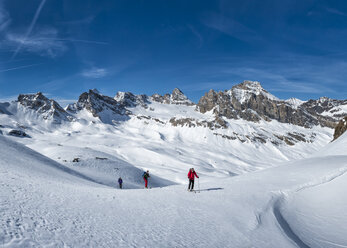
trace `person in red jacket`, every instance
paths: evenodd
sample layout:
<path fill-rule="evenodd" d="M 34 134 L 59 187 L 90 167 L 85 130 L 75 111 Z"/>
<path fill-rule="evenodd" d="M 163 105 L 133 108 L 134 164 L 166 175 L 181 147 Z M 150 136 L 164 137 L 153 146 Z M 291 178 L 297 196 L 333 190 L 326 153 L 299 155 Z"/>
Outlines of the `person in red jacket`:
<path fill-rule="evenodd" d="M 194 185 L 194 181 L 195 177 L 199 178 L 194 169 L 195 168 L 191 168 L 188 173 L 188 177 L 189 181 L 188 191 L 193 191 Z"/>

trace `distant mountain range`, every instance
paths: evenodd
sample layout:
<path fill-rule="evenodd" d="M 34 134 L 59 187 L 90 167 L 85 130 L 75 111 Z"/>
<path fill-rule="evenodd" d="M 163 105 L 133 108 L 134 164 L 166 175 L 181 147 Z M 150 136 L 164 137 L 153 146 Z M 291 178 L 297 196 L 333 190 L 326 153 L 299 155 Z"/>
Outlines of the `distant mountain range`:
<path fill-rule="evenodd" d="M 42 93 L 30 94 L 20 94 L 17 101 L 0 104 L 0 114 L 12 116 L 17 116 L 16 120 L 20 123 L 23 118 L 27 120 L 33 118 L 37 121 L 41 120 L 47 125 L 58 125 L 70 122 L 77 122 L 83 118 L 81 113 L 88 113 L 96 119 L 105 124 L 116 125 L 134 118 L 145 121 L 152 120 L 158 124 L 176 127 L 201 127 L 210 129 L 216 135 L 226 139 L 233 140 L 237 139 L 243 142 L 255 142 L 279 144 L 284 143 L 288 145 L 293 145 L 298 142 L 313 142 L 315 134 L 309 135 L 293 131 L 286 126 L 282 134 L 272 133 L 270 129 L 266 131 L 272 135 L 266 135 L 258 133 L 247 134 L 233 131 L 231 123 L 236 120 L 243 120 L 247 123 L 258 123 L 262 121 L 268 122 L 277 121 L 278 123 L 289 124 L 305 128 L 309 130 L 316 126 L 334 128 L 341 119 L 347 115 L 347 100 L 338 100 L 322 97 L 316 100 L 303 101 L 293 98 L 286 100 L 281 100 L 262 88 L 259 82 L 245 81 L 227 90 L 219 92 L 211 90 L 201 97 L 197 104 L 193 103 L 182 91 L 176 88 L 172 93 L 163 95 L 155 94 L 151 96 L 143 95 L 135 95 L 130 92 L 119 92 L 113 97 L 103 95 L 95 89 L 82 93 L 76 103 L 68 105 L 64 110 L 55 100 L 46 98 Z M 166 113 L 164 120 L 158 114 L 152 104 L 173 105 Z M 185 108 L 184 112 L 177 115 L 175 108 L 180 109 Z M 139 114 L 143 108 L 146 114 Z M 223 129 L 228 132 L 214 132 Z"/>
<path fill-rule="evenodd" d="M 267 121 L 276 120 L 283 123 L 288 123 L 309 128 L 313 126 L 318 125 L 334 128 L 339 120 L 343 118 L 347 113 L 347 100 L 338 100 L 322 97 L 316 100 L 303 101 L 293 98 L 286 100 L 281 100 L 271 94 L 261 87 L 260 82 L 248 81 L 244 81 L 243 83 L 236 85 L 229 90 L 217 92 L 212 89 L 208 92 L 195 104 L 186 97 L 182 91 L 177 88 L 170 94 L 161 95 L 155 94 L 151 96 L 143 95 L 135 95 L 130 92 L 118 92 L 114 98 L 100 94 L 96 89 L 90 90 L 81 94 L 77 102 L 69 105 L 64 109 L 55 101 L 46 97 L 41 93 L 33 94 L 22 94 L 18 96 L 17 102 L 25 107 L 36 111 L 41 115 L 44 120 L 50 120 L 56 123 L 60 123 L 63 121 L 73 121 L 76 113 L 84 109 L 90 112 L 96 117 L 103 119 L 103 114 L 114 115 L 114 119 L 117 120 L 122 116 L 126 117 L 132 115 L 129 108 L 134 107 L 139 105 L 144 108 L 148 108 L 149 102 L 156 102 L 164 104 L 195 106 L 197 111 L 204 113 L 211 111 L 215 116 L 217 120 L 222 117 L 229 119 L 243 119 L 249 121 L 256 122 L 262 119 Z M 9 113 L 3 103 L 0 109 L 1 113 Z"/>

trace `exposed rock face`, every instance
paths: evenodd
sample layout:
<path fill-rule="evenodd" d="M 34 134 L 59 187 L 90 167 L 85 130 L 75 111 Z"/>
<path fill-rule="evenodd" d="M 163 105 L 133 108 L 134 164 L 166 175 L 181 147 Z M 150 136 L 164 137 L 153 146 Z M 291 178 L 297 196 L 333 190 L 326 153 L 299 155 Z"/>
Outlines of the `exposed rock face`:
<path fill-rule="evenodd" d="M 9 133 L 9 135 L 19 137 L 26 137 L 30 138 L 30 136 L 23 131 L 19 130 L 11 130 Z"/>
<path fill-rule="evenodd" d="M 21 94 L 18 96 L 18 100 L 17 100 L 19 104 L 27 108 L 35 111 L 41 115 L 45 120 L 50 120 L 54 123 L 60 124 L 63 121 L 70 121 L 74 118 L 66 112 L 57 102 L 44 96 L 41 92 L 39 92 L 35 94 Z"/>
<path fill-rule="evenodd" d="M 102 95 L 96 90 L 89 90 L 89 92 L 85 92 L 81 94 L 77 103 L 68 105 L 66 110 L 72 113 L 76 113 L 81 110 L 85 109 L 91 113 L 94 117 L 98 117 L 102 121 L 106 123 L 110 123 L 116 119 L 127 119 L 131 112 L 124 107 L 121 103 L 119 103 L 114 99 L 110 97 Z"/>
<path fill-rule="evenodd" d="M 133 93 L 129 92 L 117 92 L 116 97 L 115 95 L 114 99 L 123 106 L 126 107 L 134 107 L 138 105 L 143 106 L 141 107 L 147 108 L 148 106 L 147 104 L 149 103 L 147 95 L 134 95 Z"/>
<path fill-rule="evenodd" d="M 347 116 L 345 117 L 339 122 L 335 128 L 334 137 L 333 141 L 334 140 L 335 140 L 341 136 L 347 129 Z"/>
<path fill-rule="evenodd" d="M 191 106 L 195 104 L 187 98 L 180 89 L 176 88 L 175 88 L 172 93 L 173 94 L 166 94 L 163 96 L 156 94 L 152 95 L 152 100 L 158 102 L 166 104 L 170 104 L 183 105 Z"/>
<path fill-rule="evenodd" d="M 335 120 L 328 116 L 321 116 L 312 109 L 305 107 L 306 102 L 298 106 L 297 104 L 290 104 L 290 102 L 280 100 L 269 93 L 261 87 L 259 82 L 245 81 L 242 83 L 235 86 L 230 90 L 222 92 L 216 92 L 212 89 L 201 98 L 197 105 L 197 109 L 202 113 L 204 113 L 212 110 L 216 116 L 224 116 L 229 119 L 244 119 L 244 120 L 256 122 L 262 119 L 267 121 L 276 120 L 283 123 L 287 123 L 307 127 L 311 127 L 315 125 L 319 125 L 326 126 L 331 128 L 335 126 Z"/>
<path fill-rule="evenodd" d="M 332 121 L 336 122 L 342 118 L 347 115 L 347 110 L 345 111 L 344 112 L 343 108 L 347 109 L 347 100 L 337 100 L 326 97 L 322 97 L 317 100 L 310 100 L 300 105 L 304 108 L 310 113 L 316 116 L 330 117 Z"/>
<path fill-rule="evenodd" d="M 192 118 L 176 118 L 174 117 L 170 119 L 170 123 L 174 126 L 178 126 L 185 127 L 183 126 L 192 127 L 207 127 L 211 129 L 212 130 L 223 128 L 227 128 L 227 124 L 223 119 L 218 117 L 214 120 L 213 121 L 209 121 L 203 120 L 205 121 L 199 121 Z"/>

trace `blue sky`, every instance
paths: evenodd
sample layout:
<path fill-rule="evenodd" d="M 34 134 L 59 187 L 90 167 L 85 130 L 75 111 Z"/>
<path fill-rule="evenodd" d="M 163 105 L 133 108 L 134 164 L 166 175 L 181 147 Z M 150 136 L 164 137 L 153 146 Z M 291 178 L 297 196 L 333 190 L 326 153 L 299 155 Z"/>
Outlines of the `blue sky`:
<path fill-rule="evenodd" d="M 147 94 L 171 92 L 173 88 L 178 87 L 195 102 L 209 89 L 221 90 L 228 89 L 244 80 L 253 80 L 260 81 L 263 87 L 278 97 L 284 99 L 296 97 L 304 100 L 324 96 L 340 99 L 347 99 L 347 1 L 321 0 L 245 0 L 241 1 L 223 0 L 218 1 L 198 0 L 167 1 L 143 0 L 0 0 L 0 99 L 9 99 L 21 93 L 29 93 L 41 91 L 55 99 L 77 99 L 82 92 L 95 87 L 104 94 L 112 96 L 118 91 L 130 91 L 137 94 L 143 93 Z"/>

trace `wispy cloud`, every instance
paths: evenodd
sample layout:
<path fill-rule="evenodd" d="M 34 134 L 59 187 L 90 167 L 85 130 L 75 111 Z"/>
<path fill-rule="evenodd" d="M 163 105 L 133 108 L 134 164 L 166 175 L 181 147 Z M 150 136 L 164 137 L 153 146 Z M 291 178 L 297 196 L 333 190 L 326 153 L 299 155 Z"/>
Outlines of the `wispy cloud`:
<path fill-rule="evenodd" d="M 0 33 L 1 33 L 6 30 L 9 25 L 11 22 L 11 21 L 10 17 L 8 13 L 4 8 L 2 2 L 0 2 Z"/>
<path fill-rule="evenodd" d="M 53 40 L 58 41 L 65 41 L 75 43 L 84 43 L 88 44 L 103 45 L 107 45 L 110 43 L 99 41 L 89 40 L 73 39 L 67 39 L 69 38 L 63 39 L 58 38 Z"/>
<path fill-rule="evenodd" d="M 5 43 L 9 46 L 14 46 L 19 47 L 26 52 L 35 53 L 41 56 L 45 56 L 53 58 L 58 56 L 64 53 L 67 49 L 66 44 L 58 39 L 57 38 L 58 33 L 56 29 L 52 28 L 47 29 L 42 29 L 40 30 L 29 38 L 28 37 L 24 37 L 20 35 L 12 33 L 7 34 Z"/>
<path fill-rule="evenodd" d="M 46 1 L 47 0 L 42 0 L 35 13 L 34 18 L 33 18 L 27 31 L 23 37 L 22 39 L 22 43 L 21 41 L 18 46 L 14 52 L 11 59 L 14 59 L 16 56 L 20 51 L 23 45 L 31 33 L 33 29 L 34 28 L 41 11 Z"/>
<path fill-rule="evenodd" d="M 93 78 L 95 79 L 102 78 L 108 75 L 108 73 L 107 69 L 103 68 L 99 68 L 93 67 L 94 68 L 87 69 L 83 71 L 82 71 L 81 75 L 84 77 L 89 78 Z"/>
<path fill-rule="evenodd" d="M 334 14 L 342 16 L 347 16 L 347 14 L 337 9 L 333 8 L 326 8 L 326 11 L 332 14 Z"/>
<path fill-rule="evenodd" d="M 223 15 L 223 14 L 212 12 L 202 17 L 204 18 L 201 19 L 204 25 L 210 28 L 218 31 L 227 35 L 243 41 L 246 42 L 252 41 L 257 42 L 261 42 L 262 40 L 258 34 L 253 30 L 249 28 L 241 23 L 233 19 Z"/>
<path fill-rule="evenodd" d="M 42 84 L 38 84 L 35 88 L 35 90 L 40 91 L 52 92 L 63 89 L 63 88 L 66 89 L 70 87 L 67 87 L 73 83 L 71 82 L 76 82 L 77 78 L 77 75 L 75 74 L 57 78 L 49 81 Z"/>
<path fill-rule="evenodd" d="M 0 69 L 0 73 L 5 72 L 18 70 L 32 67 L 39 65 L 41 64 L 39 63 L 35 64 L 25 65 L 21 66 L 13 67 L 5 69 Z"/>
<path fill-rule="evenodd" d="M 187 26 L 191 31 L 193 35 L 197 38 L 199 46 L 198 44 L 198 48 L 201 48 L 203 44 L 204 40 L 202 36 L 196 29 L 193 25 L 188 24 Z"/>

